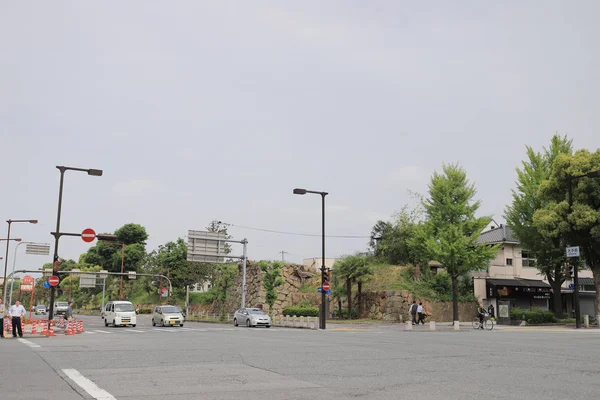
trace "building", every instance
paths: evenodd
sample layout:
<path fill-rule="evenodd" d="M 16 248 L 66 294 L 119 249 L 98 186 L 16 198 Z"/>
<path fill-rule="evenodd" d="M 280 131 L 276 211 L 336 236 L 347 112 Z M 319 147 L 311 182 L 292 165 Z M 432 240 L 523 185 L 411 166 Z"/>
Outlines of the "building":
<path fill-rule="evenodd" d="M 545 276 L 541 274 L 535 266 L 535 260 L 532 254 L 522 247 L 509 226 L 501 225 L 480 233 L 479 244 L 498 244 L 500 248 L 496 258 L 490 262 L 487 271 L 477 272 L 473 274 L 475 296 L 486 308 L 491 304 L 495 307 L 496 315 L 500 322 L 508 322 L 511 308 L 531 309 L 538 308 L 548 311 L 551 307 L 552 290 Z M 583 270 L 579 272 L 580 284 L 580 298 L 581 314 L 597 315 L 594 309 L 594 303 L 593 278 L 590 270 Z M 561 291 L 562 295 L 563 310 L 570 315 L 574 315 L 572 298 L 572 281 L 566 281 Z"/>
<path fill-rule="evenodd" d="M 313 257 L 315 258 L 309 258 L 303 259 L 303 265 L 306 267 L 310 270 L 320 271 L 322 264 L 322 258 L 318 257 Z M 335 258 L 325 258 L 325 267 L 329 269 L 333 269 L 335 262 L 339 259 Z"/>

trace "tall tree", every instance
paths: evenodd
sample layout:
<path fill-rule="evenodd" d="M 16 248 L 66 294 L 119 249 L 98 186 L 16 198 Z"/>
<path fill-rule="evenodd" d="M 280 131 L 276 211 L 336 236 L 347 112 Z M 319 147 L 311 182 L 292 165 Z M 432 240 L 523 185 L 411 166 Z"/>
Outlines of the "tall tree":
<path fill-rule="evenodd" d="M 541 199 L 545 202 L 543 207 L 535 212 L 533 218 L 534 225 L 545 238 L 559 240 L 563 243 L 573 246 L 579 246 L 582 252 L 586 263 L 591 269 L 593 273 L 596 291 L 595 304 L 596 310 L 600 310 L 600 176 L 581 177 L 585 175 L 597 173 L 600 169 L 600 148 L 593 153 L 587 150 L 579 150 L 572 155 L 561 154 L 556 157 L 549 179 L 542 182 L 539 191 Z M 572 180 L 573 199 L 573 207 L 569 210 L 568 197 L 569 180 Z M 573 176 L 582 178 L 573 180 Z"/>
<path fill-rule="evenodd" d="M 553 135 L 549 148 L 544 148 L 542 152 L 536 152 L 530 146 L 526 148 L 527 159 L 522 162 L 522 167 L 517 169 L 516 190 L 512 191 L 513 202 L 505 208 L 505 218 L 524 249 L 533 254 L 536 259 L 535 267 L 546 277 L 553 290 L 553 309 L 557 316 L 562 315 L 561 287 L 564 280 L 565 244 L 561 237 L 546 237 L 538 230 L 533 221 L 535 212 L 547 205 L 548 201 L 540 196 L 539 189 L 542 182 L 550 178 L 555 159 L 561 154 L 571 155 L 573 151 L 572 146 L 572 141 L 565 136 Z"/>
<path fill-rule="evenodd" d="M 212 220 L 206 228 L 208 232 L 217 233 L 224 235 L 226 239 L 231 239 L 231 235 L 228 234 L 227 225 L 227 224 L 221 221 L 216 220 Z M 231 252 L 231 246 L 227 243 L 225 243 L 224 246 L 225 254 L 230 254 Z"/>
<path fill-rule="evenodd" d="M 266 301 L 269 306 L 269 311 L 272 311 L 273 306 L 278 297 L 277 287 L 281 286 L 285 282 L 281 276 L 281 268 L 284 262 L 274 261 L 270 263 L 266 261 L 260 261 L 259 265 L 263 273 L 263 286 L 266 292 Z"/>
<path fill-rule="evenodd" d="M 447 271 L 451 278 L 452 285 L 453 321 L 459 321 L 457 277 L 471 271 L 485 268 L 497 252 L 497 247 L 478 245 L 479 235 L 492 218 L 488 217 L 477 217 L 476 213 L 480 206 L 480 201 L 473 201 L 476 191 L 473 184 L 468 181 L 465 170 L 456 164 L 443 165 L 443 173 L 434 173 L 431 179 L 428 192 L 429 196 L 423 203 L 427 217 L 424 228 L 419 231 L 413 242 L 421 241 L 430 259 L 438 261 Z"/>
<path fill-rule="evenodd" d="M 145 228 L 141 225 L 133 223 L 129 223 L 116 230 L 114 234 L 116 235 L 119 243 L 123 243 L 126 245 L 135 244 L 137 243 L 145 245 L 148 238 L 148 235 Z"/>
<path fill-rule="evenodd" d="M 350 319 L 352 315 L 352 286 L 354 282 L 359 282 L 359 308 L 362 298 L 362 283 L 366 281 L 372 272 L 372 267 L 369 259 L 363 255 L 358 254 L 343 257 L 335 263 L 333 270 L 333 275 L 339 278 L 346 281 L 346 291 L 348 315 Z"/>

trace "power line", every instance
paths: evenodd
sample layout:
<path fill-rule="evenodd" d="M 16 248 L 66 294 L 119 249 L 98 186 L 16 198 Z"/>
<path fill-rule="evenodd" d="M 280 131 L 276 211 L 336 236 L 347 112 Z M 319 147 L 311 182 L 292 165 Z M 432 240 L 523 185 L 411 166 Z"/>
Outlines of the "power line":
<path fill-rule="evenodd" d="M 218 221 L 225 225 L 239 228 L 264 232 L 271 233 L 289 235 L 297 236 L 314 237 L 321 237 L 321 234 L 315 234 L 299 233 L 282 231 L 250 227 L 232 224 Z M 372 236 L 356 235 L 327 235 L 324 237 L 331 238 L 359 239 L 370 239 Z"/>

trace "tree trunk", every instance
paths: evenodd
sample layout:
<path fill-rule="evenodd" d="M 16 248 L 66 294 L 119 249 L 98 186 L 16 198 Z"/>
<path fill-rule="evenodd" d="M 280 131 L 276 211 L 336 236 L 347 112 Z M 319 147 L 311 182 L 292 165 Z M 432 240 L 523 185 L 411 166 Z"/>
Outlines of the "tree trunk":
<path fill-rule="evenodd" d="M 452 290 L 453 312 L 453 324 L 454 322 L 455 321 L 459 321 L 458 303 L 457 282 L 457 277 L 453 275 L 451 278 L 452 286 Z"/>
<path fill-rule="evenodd" d="M 338 318 L 342 319 L 341 318 L 342 312 L 342 301 L 340 297 L 338 297 Z"/>
<path fill-rule="evenodd" d="M 561 281 L 553 278 L 549 276 L 546 276 L 552 288 L 552 301 L 553 305 L 552 308 L 555 315 L 559 319 L 563 317 L 562 311 L 561 288 Z M 561 267 L 555 268 L 555 272 L 554 276 L 560 276 L 561 270 L 560 272 Z"/>
<path fill-rule="evenodd" d="M 348 318 L 351 319 L 352 303 L 352 298 L 351 294 L 352 288 L 352 281 L 350 278 L 346 280 L 346 284 L 347 298 L 348 304 L 347 308 L 348 312 Z"/>
<path fill-rule="evenodd" d="M 358 286 L 357 290 L 358 296 L 358 318 L 361 318 L 362 316 L 363 309 L 362 298 L 362 282 L 360 281 L 359 280 L 357 284 Z"/>
<path fill-rule="evenodd" d="M 596 320 L 600 328 L 600 265 L 596 265 L 591 267 L 593 274 L 596 293 L 595 294 L 595 306 Z"/>

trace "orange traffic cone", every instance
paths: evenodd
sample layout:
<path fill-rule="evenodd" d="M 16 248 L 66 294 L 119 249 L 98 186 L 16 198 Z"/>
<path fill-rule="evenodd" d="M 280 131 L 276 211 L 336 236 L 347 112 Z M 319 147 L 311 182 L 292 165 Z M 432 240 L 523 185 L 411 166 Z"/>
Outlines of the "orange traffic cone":
<path fill-rule="evenodd" d="M 34 321 L 32 327 L 31 333 L 32 335 L 36 335 L 37 333 L 37 321 Z"/>
<path fill-rule="evenodd" d="M 43 336 L 48 336 L 48 328 L 47 324 L 44 324 L 44 327 L 42 333 Z"/>
<path fill-rule="evenodd" d="M 82 320 L 78 320 L 79 322 L 79 333 L 83 333 L 84 331 L 83 321 Z"/>
<path fill-rule="evenodd" d="M 53 324 L 50 324 L 50 329 L 48 333 L 48 336 L 51 337 L 55 336 L 54 330 L 53 328 Z"/>
<path fill-rule="evenodd" d="M 72 335 L 74 334 L 72 329 L 72 325 L 70 321 L 67 325 L 67 328 L 65 333 L 67 334 L 65 335 Z"/>

